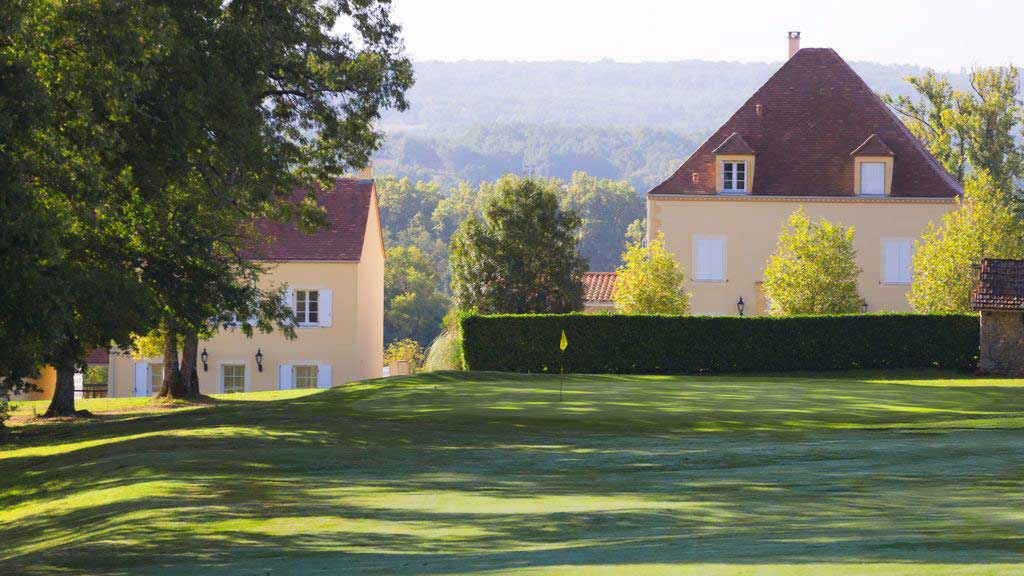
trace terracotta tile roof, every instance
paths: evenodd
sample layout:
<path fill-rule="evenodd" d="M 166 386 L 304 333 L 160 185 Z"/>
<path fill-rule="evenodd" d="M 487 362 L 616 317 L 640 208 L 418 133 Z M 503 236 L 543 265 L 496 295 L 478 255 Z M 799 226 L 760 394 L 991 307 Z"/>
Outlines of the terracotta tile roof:
<path fill-rule="evenodd" d="M 583 274 L 584 296 L 584 302 L 612 302 L 612 294 L 615 284 L 617 276 L 616 272 L 587 272 Z"/>
<path fill-rule="evenodd" d="M 894 153 L 877 134 L 872 134 L 849 155 L 853 156 L 894 156 Z"/>
<path fill-rule="evenodd" d="M 756 165 L 751 191 L 753 195 L 853 196 L 854 163 L 849 154 L 874 135 L 885 143 L 895 156 L 891 195 L 906 197 L 952 197 L 962 193 L 962 188 L 938 163 L 895 115 L 834 50 L 826 48 L 805 48 L 795 54 L 721 127 L 691 155 L 673 175 L 651 190 L 650 194 L 715 194 L 715 150 L 736 132 L 757 152 Z"/>
<path fill-rule="evenodd" d="M 1024 311 L 1024 260 L 984 259 L 981 264 L 976 285 L 971 296 L 971 305 L 974 310 L 1015 310 Z"/>
<path fill-rule="evenodd" d="M 257 229 L 261 234 L 277 239 L 271 243 L 254 248 L 248 254 L 250 258 L 274 261 L 302 260 L 331 261 L 360 261 L 374 186 L 373 179 L 344 178 L 335 180 L 332 190 L 317 193 L 317 200 L 327 211 L 327 227 L 310 235 L 288 224 L 265 220 L 256 223 Z M 308 189 L 295 190 L 296 201 L 303 198 Z"/>
<path fill-rule="evenodd" d="M 109 363 L 109 350 L 99 348 L 95 348 L 86 352 L 85 361 L 89 364 L 99 364 L 101 365 Z"/>
<path fill-rule="evenodd" d="M 755 154 L 755 152 L 739 133 L 734 132 L 711 153 L 716 154 Z"/>

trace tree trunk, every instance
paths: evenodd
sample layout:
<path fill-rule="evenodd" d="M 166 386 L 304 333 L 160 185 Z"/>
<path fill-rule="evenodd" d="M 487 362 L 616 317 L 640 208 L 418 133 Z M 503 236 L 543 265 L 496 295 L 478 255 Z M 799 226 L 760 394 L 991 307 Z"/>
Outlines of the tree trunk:
<path fill-rule="evenodd" d="M 74 386 L 75 364 L 74 359 L 66 357 L 61 359 L 55 368 L 57 376 L 53 396 L 44 417 L 74 416 L 77 414 L 75 409 Z"/>
<path fill-rule="evenodd" d="M 164 322 L 161 329 L 164 338 L 163 365 L 164 371 L 161 389 L 157 397 L 165 398 L 183 398 L 187 395 L 181 377 L 179 366 L 177 333 L 168 322 Z"/>
<path fill-rule="evenodd" d="M 198 337 L 196 333 L 191 332 L 185 334 L 183 344 L 181 364 L 181 378 L 187 397 L 196 397 L 200 396 L 199 385 L 199 379 L 197 367 L 198 351 Z"/>

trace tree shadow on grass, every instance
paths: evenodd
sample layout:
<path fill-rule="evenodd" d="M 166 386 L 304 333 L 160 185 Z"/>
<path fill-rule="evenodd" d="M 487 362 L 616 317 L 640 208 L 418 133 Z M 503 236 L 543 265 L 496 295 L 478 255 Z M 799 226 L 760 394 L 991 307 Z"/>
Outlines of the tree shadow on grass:
<path fill-rule="evenodd" d="M 334 572 L 432 573 L 485 571 L 521 567 L 724 563 L 745 567 L 759 564 L 868 563 L 1018 563 L 1024 548 L 1024 526 L 1019 514 L 1024 463 L 1018 430 L 955 431 L 925 435 L 873 430 L 761 431 L 749 430 L 694 434 L 666 429 L 613 427 L 595 431 L 571 420 L 473 417 L 395 416 L 372 406 L 352 414 L 347 409 L 378 398 L 367 394 L 353 401 L 343 389 L 284 401 L 228 404 L 209 410 L 175 413 L 77 428 L 52 440 L 62 443 L 108 440 L 52 455 L 9 455 L 0 462 L 0 540 L 6 544 L 0 558 L 13 574 L 67 570 L 89 573 L 232 573 L 273 567 L 281 573 Z M 783 390 L 762 400 L 763 408 L 790 401 Z M 698 396 L 723 383 L 696 382 Z M 619 399 L 607 412 L 621 414 L 629 403 Z M 752 381 L 721 393 L 741 396 Z"/>

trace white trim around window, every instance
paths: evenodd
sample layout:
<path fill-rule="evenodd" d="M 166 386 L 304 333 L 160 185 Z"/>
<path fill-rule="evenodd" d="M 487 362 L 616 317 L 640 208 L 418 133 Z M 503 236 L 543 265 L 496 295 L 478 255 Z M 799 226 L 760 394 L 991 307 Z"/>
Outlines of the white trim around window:
<path fill-rule="evenodd" d="M 229 393 L 246 392 L 250 391 L 249 374 L 249 369 L 247 363 L 243 361 L 231 360 L 225 360 L 217 362 L 218 380 L 218 393 L 224 394 Z M 236 383 L 232 390 L 228 390 L 225 382 L 229 379 Z M 237 381 L 240 376 L 241 380 L 241 389 L 237 389 Z M 238 369 L 241 369 L 241 374 L 238 374 Z"/>
<path fill-rule="evenodd" d="M 692 254 L 691 279 L 695 282 L 726 282 L 727 263 L 727 235 L 694 235 L 692 243 Z"/>
<path fill-rule="evenodd" d="M 325 288 L 310 286 L 301 286 L 288 289 L 286 293 L 286 302 L 288 306 L 295 314 L 295 326 L 299 328 L 326 327 L 332 326 L 333 290 Z"/>
<path fill-rule="evenodd" d="M 912 262 L 914 238 L 881 238 L 881 248 L 880 283 L 888 285 L 908 285 L 912 283 Z"/>
<path fill-rule="evenodd" d="M 745 160 L 720 160 L 721 186 L 722 192 L 733 193 L 748 193 L 747 185 L 748 165 Z"/>

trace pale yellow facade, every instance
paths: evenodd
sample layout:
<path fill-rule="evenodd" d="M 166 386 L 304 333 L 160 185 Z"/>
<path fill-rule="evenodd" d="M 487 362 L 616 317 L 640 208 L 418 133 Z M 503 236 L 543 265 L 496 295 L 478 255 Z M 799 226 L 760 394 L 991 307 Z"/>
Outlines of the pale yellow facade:
<path fill-rule="evenodd" d="M 208 353 L 207 368 L 199 364 L 200 391 L 204 394 L 224 393 L 226 377 L 230 383 L 232 374 L 244 373 L 244 391 L 266 391 L 293 388 L 312 383 L 317 387 L 324 388 L 362 379 L 381 377 L 383 370 L 383 271 L 385 255 L 379 225 L 376 194 L 374 193 L 366 228 L 361 257 L 358 262 L 320 261 L 268 262 L 269 269 L 262 279 L 269 286 L 287 285 L 293 307 L 297 291 L 316 291 L 319 296 L 320 317 L 316 325 L 298 325 L 295 330 L 297 338 L 289 341 L 278 331 L 267 334 L 254 333 L 250 339 L 238 328 L 223 329 L 210 339 L 200 343 L 199 350 Z M 157 391 L 146 380 L 153 381 L 153 369 L 159 370 L 160 358 L 136 359 L 129 356 L 111 354 L 110 397 L 149 396 Z M 262 353 L 262 372 L 256 361 L 257 352 Z M 305 374 L 315 375 L 312 380 L 302 378 Z"/>
<path fill-rule="evenodd" d="M 766 262 L 775 249 L 778 235 L 789 215 L 802 206 L 811 219 L 825 218 L 854 228 L 858 264 L 862 270 L 859 289 L 870 311 L 910 311 L 907 295 L 910 285 L 905 277 L 891 283 L 893 262 L 887 262 L 886 247 L 894 243 L 905 245 L 920 238 L 929 222 L 939 222 L 944 214 L 955 207 L 955 200 L 950 198 L 838 197 L 791 197 L 744 195 L 652 195 L 647 202 L 649 239 L 663 231 L 667 249 L 673 253 L 687 274 L 688 280 L 685 289 L 692 294 L 691 313 L 699 315 L 738 315 L 738 299 L 744 298 L 746 316 L 764 314 L 767 304 L 760 287 Z M 695 238 L 712 238 L 721 248 L 721 279 L 694 281 Z"/>

